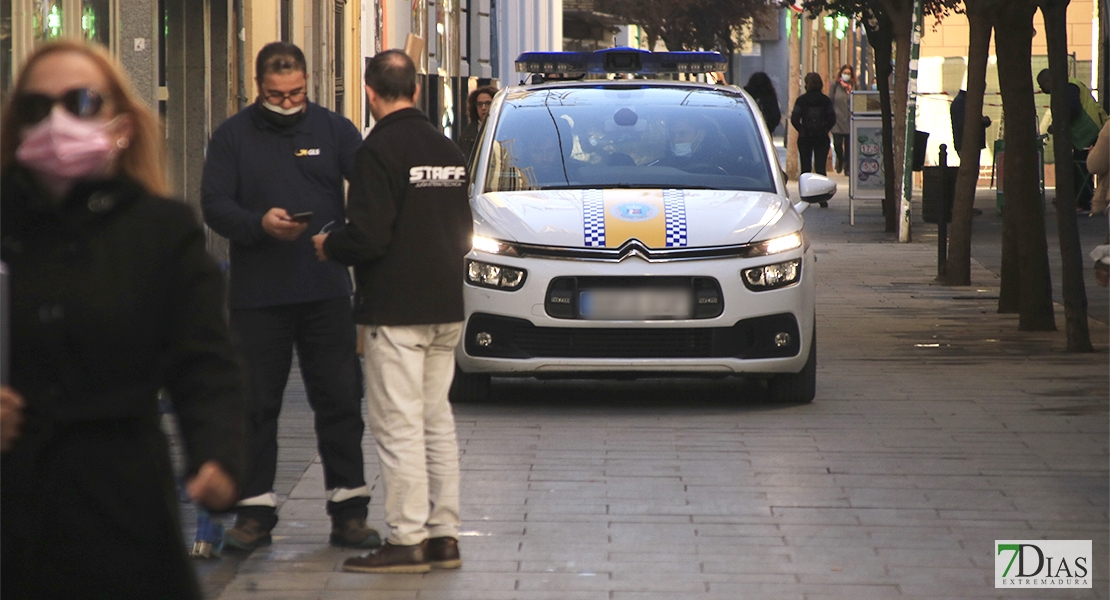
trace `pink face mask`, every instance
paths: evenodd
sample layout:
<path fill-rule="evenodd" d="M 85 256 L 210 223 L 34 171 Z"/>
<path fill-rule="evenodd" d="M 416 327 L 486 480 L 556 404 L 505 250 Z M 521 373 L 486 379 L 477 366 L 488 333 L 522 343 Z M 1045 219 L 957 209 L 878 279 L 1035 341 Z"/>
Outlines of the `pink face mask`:
<path fill-rule="evenodd" d="M 39 181 L 59 195 L 65 195 L 77 180 L 97 177 L 104 174 L 120 147 L 113 142 L 108 130 L 108 123 L 87 119 L 80 119 L 63 110 L 54 110 L 41 122 L 25 132 L 15 155 L 19 163 L 39 175 Z"/>

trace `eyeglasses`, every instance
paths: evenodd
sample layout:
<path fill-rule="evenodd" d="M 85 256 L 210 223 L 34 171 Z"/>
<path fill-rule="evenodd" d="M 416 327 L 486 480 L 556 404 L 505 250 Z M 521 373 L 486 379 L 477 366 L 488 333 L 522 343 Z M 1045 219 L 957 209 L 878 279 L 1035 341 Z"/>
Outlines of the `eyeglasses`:
<path fill-rule="evenodd" d="M 327 234 L 332 230 L 335 224 L 334 219 L 325 224 L 320 230 L 317 235 Z"/>
<path fill-rule="evenodd" d="M 489 107 L 492 105 L 492 101 L 480 101 L 476 103 L 477 108 L 478 107 Z"/>
<path fill-rule="evenodd" d="M 287 93 L 285 93 L 278 91 L 272 91 L 264 92 L 264 96 L 268 102 L 274 105 L 280 105 L 287 99 L 295 104 L 300 102 L 305 96 L 305 90 L 300 88 Z"/>
<path fill-rule="evenodd" d="M 75 88 L 65 92 L 59 97 L 52 97 L 44 94 L 34 93 L 21 93 L 16 97 L 14 105 L 17 118 L 22 125 L 33 125 L 45 119 L 51 112 L 56 104 L 61 103 L 64 109 L 78 118 L 89 119 L 99 115 L 104 105 L 104 99 L 96 92 L 88 88 Z"/>

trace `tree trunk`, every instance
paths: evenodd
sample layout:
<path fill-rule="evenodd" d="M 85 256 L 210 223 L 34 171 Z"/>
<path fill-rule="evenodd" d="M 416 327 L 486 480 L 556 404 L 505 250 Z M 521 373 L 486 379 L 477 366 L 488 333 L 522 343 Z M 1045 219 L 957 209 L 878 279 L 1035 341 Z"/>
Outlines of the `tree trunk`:
<path fill-rule="evenodd" d="M 893 112 L 891 102 L 890 84 L 892 69 L 892 35 L 889 20 L 881 10 L 875 10 L 869 19 L 863 19 L 867 34 L 868 44 L 874 49 L 874 63 L 881 110 L 883 167 L 884 173 L 885 193 L 882 205 L 886 232 L 892 233 L 897 231 L 897 217 L 900 200 L 897 194 L 893 134 Z"/>
<path fill-rule="evenodd" d="M 1029 0 L 1015 0 L 994 11 L 999 80 L 1006 119 L 1005 134 L 1006 149 L 1003 188 L 1005 196 L 1003 211 L 1004 231 L 1003 260 L 1009 250 L 1015 251 L 1017 257 L 1019 330 L 1028 331 L 1051 331 L 1055 328 L 1043 211 L 1040 200 L 1038 155 L 1035 148 L 1036 128 L 1036 115 L 1030 66 L 1035 5 Z M 1005 280 L 1008 274 L 1004 269 L 1001 289 L 1013 291 L 1015 282 Z M 1011 230 L 1011 248 L 1006 248 L 1006 229 Z M 1002 298 L 1000 293 L 1000 312 L 1002 308 Z"/>
<path fill-rule="evenodd" d="M 791 124 L 789 116 L 799 95 L 799 88 L 798 83 L 801 79 L 801 69 L 800 60 L 795 59 L 799 56 L 800 48 L 800 36 L 803 19 L 797 18 L 796 27 L 789 32 L 788 49 L 788 78 L 786 87 L 788 100 L 786 112 L 787 118 L 784 123 L 784 145 L 786 149 L 786 170 L 787 178 L 797 181 L 800 174 L 799 154 L 797 148 L 797 132 Z M 786 19 L 796 19 L 793 15 L 788 12 Z"/>
<path fill-rule="evenodd" d="M 894 219 L 893 231 L 897 231 L 900 218 L 904 176 L 906 136 L 914 133 L 906 131 L 905 117 L 908 105 L 908 83 L 912 39 L 913 1 L 880 0 L 889 18 L 895 51 L 895 60 L 893 84 L 893 114 L 900 116 L 893 122 L 893 135 L 895 183 L 896 190 L 893 215 Z"/>
<path fill-rule="evenodd" d="M 1065 310 L 1065 324 L 1067 352 L 1092 352 L 1087 316 L 1087 299 L 1084 282 L 1084 265 L 1076 217 L 1074 180 L 1068 167 L 1072 164 L 1072 138 L 1070 129 L 1062 122 L 1053 127 L 1055 164 L 1065 166 L 1063 177 L 1058 173 L 1056 184 L 1056 209 L 1062 268 L 1062 293 Z M 1064 93 L 1068 84 L 1067 55 L 1067 29 L 1066 15 L 1069 0 L 1039 0 L 1045 23 L 1049 62 L 1052 81 L 1051 107 L 1053 115 L 1066 115 L 1070 113 L 1068 94 Z"/>
<path fill-rule="evenodd" d="M 981 153 L 979 149 L 983 102 L 986 85 L 986 73 L 990 47 L 991 31 L 990 15 L 983 8 L 986 3 L 982 1 L 965 0 L 969 29 L 968 67 L 962 146 L 965 151 L 960 157 L 960 165 L 957 179 L 947 258 L 945 285 L 970 285 L 971 241 L 974 203 L 979 175 Z"/>

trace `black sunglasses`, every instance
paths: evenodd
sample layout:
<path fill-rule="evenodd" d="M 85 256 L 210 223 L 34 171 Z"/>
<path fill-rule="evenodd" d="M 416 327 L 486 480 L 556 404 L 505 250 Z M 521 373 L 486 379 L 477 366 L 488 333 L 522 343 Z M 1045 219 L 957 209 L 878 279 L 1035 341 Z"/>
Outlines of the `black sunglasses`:
<path fill-rule="evenodd" d="M 64 92 L 61 96 L 56 98 L 36 93 L 20 93 L 15 100 L 15 109 L 18 120 L 24 125 L 33 125 L 45 119 L 51 112 L 56 104 L 61 103 L 64 109 L 76 117 L 86 119 L 94 117 L 100 113 L 104 104 L 103 98 L 96 92 L 87 88 L 76 88 Z"/>

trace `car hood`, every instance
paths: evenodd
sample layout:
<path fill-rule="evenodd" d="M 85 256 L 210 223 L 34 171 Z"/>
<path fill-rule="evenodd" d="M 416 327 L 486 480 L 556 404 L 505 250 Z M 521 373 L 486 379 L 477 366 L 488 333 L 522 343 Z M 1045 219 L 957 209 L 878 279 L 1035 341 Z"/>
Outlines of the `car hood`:
<path fill-rule="evenodd" d="M 520 243 L 566 247 L 618 247 L 635 238 L 649 248 L 700 247 L 745 244 L 756 240 L 761 232 L 785 220 L 797 221 L 790 231 L 801 229 L 801 217 L 782 196 L 770 193 L 720 190 L 596 189 L 592 190 L 566 190 L 491 192 L 472 198 L 476 234 Z"/>

